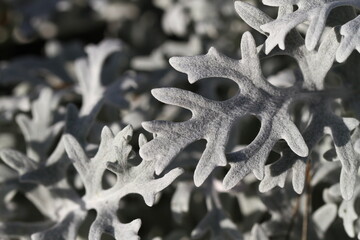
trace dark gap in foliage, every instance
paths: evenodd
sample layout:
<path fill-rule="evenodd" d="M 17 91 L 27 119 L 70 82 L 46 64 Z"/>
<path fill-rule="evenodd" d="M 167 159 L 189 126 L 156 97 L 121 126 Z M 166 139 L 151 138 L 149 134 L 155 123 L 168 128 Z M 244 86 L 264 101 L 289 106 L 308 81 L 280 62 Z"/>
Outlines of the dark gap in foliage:
<path fill-rule="evenodd" d="M 205 82 L 206 84 L 206 79 L 202 79 L 194 83 L 190 83 L 188 80 L 188 76 L 182 73 L 178 73 L 181 77 L 181 81 L 177 82 L 178 83 L 172 86 L 163 86 L 166 87 L 175 87 L 186 90 L 199 94 L 200 94 L 201 90 L 201 82 Z"/>
<path fill-rule="evenodd" d="M 276 19 L 278 14 L 278 9 L 275 7 L 266 5 L 261 1 L 256 1 L 255 7 L 256 6 L 260 9 L 270 17 L 274 19 Z M 250 2 L 249 0 L 248 2 Z"/>
<path fill-rule="evenodd" d="M 271 218 L 271 214 L 268 212 L 263 212 L 263 213 L 260 219 L 259 218 L 259 223 L 261 223 L 269 221 Z"/>
<path fill-rule="evenodd" d="M 114 122 L 118 123 L 119 122 L 121 121 L 120 117 L 120 113 L 119 109 L 115 106 L 109 104 L 105 104 L 100 110 L 97 117 L 97 121 L 98 121 L 104 124 L 104 125 L 108 125 Z"/>
<path fill-rule="evenodd" d="M 83 196 L 85 193 L 85 189 L 82 181 L 73 165 L 70 165 L 67 170 L 67 175 L 66 173 L 67 181 L 73 189 L 75 189 L 80 196 Z"/>
<path fill-rule="evenodd" d="M 144 202 L 141 196 L 136 194 L 131 194 L 124 197 L 120 203 L 120 207 L 118 212 L 118 216 L 120 216 L 120 222 L 125 223 L 130 222 L 135 219 L 140 218 L 142 222 L 142 226 L 139 231 L 139 235 L 142 239 L 146 236 L 148 237 L 165 236 L 174 228 L 174 224 L 170 210 L 170 205 L 171 197 L 173 193 L 173 189 L 166 189 L 163 193 L 158 196 L 158 199 L 152 207 L 147 206 Z"/>
<path fill-rule="evenodd" d="M 45 45 L 45 41 L 43 40 L 37 40 L 32 42 L 24 44 L 20 44 L 16 42 L 12 41 L 7 41 L 6 43 L 0 44 L 0 53 L 1 51 L 0 57 L 0 61 L 4 60 L 8 60 L 15 59 L 18 57 L 26 55 L 35 55 L 39 56 L 42 55 L 43 49 Z"/>
<path fill-rule="evenodd" d="M 265 36 L 261 33 L 260 33 L 257 31 L 251 28 L 249 30 L 254 38 L 255 40 L 256 46 L 258 46 L 262 44 L 264 44 L 265 40 L 266 40 L 266 36 Z M 239 35 L 238 42 L 237 46 L 240 46 L 241 39 L 241 35 L 240 37 Z M 239 58 L 239 56 L 236 57 Z"/>
<path fill-rule="evenodd" d="M 325 89 L 328 90 L 333 90 L 344 87 L 343 86 L 342 79 L 336 76 L 337 75 L 332 72 L 329 72 L 326 76 L 324 80 L 325 86 L 326 86 Z"/>
<path fill-rule="evenodd" d="M 293 86 L 298 78 L 302 79 L 302 74 L 299 69 L 300 69 L 297 61 L 293 58 L 285 55 L 279 56 L 274 56 L 270 58 L 265 58 L 260 61 L 263 74 L 265 77 L 273 86 L 281 88 L 288 88 Z"/>
<path fill-rule="evenodd" d="M 89 22 L 89 8 L 77 8 L 74 13 L 70 14 L 65 12 L 60 13 L 58 12 L 53 16 L 55 21 L 57 21 L 59 29 L 56 30 L 61 34 L 56 35 L 56 39 L 64 43 L 76 40 L 83 42 L 84 44 L 100 42 L 104 37 L 105 27 L 105 22 L 97 20 L 92 20 Z M 18 56 L 31 55 L 41 56 L 47 40 L 39 39 L 36 32 L 35 35 L 26 35 L 26 33 L 18 33 L 17 35 L 21 36 L 19 41 L 19 37 L 9 37 L 8 40 L 0 45 L 0 53 L 1 51 L 0 61 L 5 59 L 8 60 L 17 58 Z"/>
<path fill-rule="evenodd" d="M 179 114 L 178 112 L 178 116 L 177 120 L 173 120 L 173 122 L 182 122 L 187 121 L 191 119 L 192 115 L 191 111 L 187 109 L 181 108 Z"/>
<path fill-rule="evenodd" d="M 354 207 L 356 214 L 360 215 L 360 198 L 357 197 L 355 200 L 355 201 Z"/>
<path fill-rule="evenodd" d="M 11 96 L 13 94 L 14 86 L 1 86 L 0 84 L 0 93 L 3 97 L 4 95 L 7 96 Z"/>
<path fill-rule="evenodd" d="M 327 188 L 332 186 L 329 186 L 329 183 L 321 182 L 320 183 L 312 187 L 312 191 L 311 192 L 312 196 L 311 200 L 312 200 L 311 206 L 312 212 L 314 212 L 325 204 L 323 197 L 323 191 Z"/>
<path fill-rule="evenodd" d="M 326 25 L 331 27 L 340 26 L 345 24 L 356 17 L 355 9 L 353 7 L 349 6 L 339 6 L 341 7 L 337 7 L 331 11 L 330 12 L 328 16 L 326 21 Z"/>
<path fill-rule="evenodd" d="M 232 80 L 231 80 L 224 78 L 218 78 L 217 80 L 219 85 L 215 87 L 215 90 L 217 98 L 212 100 L 214 100 L 223 101 L 231 98 L 237 95 L 239 91 L 239 88 L 237 84 Z"/>
<path fill-rule="evenodd" d="M 83 103 L 82 104 L 82 99 L 80 95 L 78 95 L 76 96 L 71 99 L 65 99 L 70 101 L 65 103 L 68 103 L 65 105 L 69 104 L 71 104 L 75 105 L 78 110 L 80 110 Z"/>
<path fill-rule="evenodd" d="M 110 235 L 106 233 L 103 233 L 101 237 L 101 240 L 109 240 L 116 239 Z"/>
<path fill-rule="evenodd" d="M 109 189 L 114 186 L 114 185 L 116 182 L 117 178 L 116 174 L 108 170 L 105 170 L 105 171 L 102 178 L 102 187 L 104 190 Z"/>
<path fill-rule="evenodd" d="M 229 197 L 228 193 L 220 193 L 219 196 L 222 203 L 223 208 L 228 215 L 230 219 L 232 219 L 235 224 L 238 221 L 242 221 L 243 216 L 242 216 L 240 207 L 238 203 L 239 200 L 237 198 L 233 197 Z"/>
<path fill-rule="evenodd" d="M 337 217 L 331 225 L 330 227 L 325 234 L 324 239 L 333 239 L 350 240 L 354 240 L 354 238 L 350 238 L 347 234 L 344 229 L 343 223 L 343 219 Z"/>
<path fill-rule="evenodd" d="M 189 231 L 189 236 L 191 232 L 196 226 L 203 218 L 206 214 L 208 212 L 206 207 L 204 191 L 200 191 L 202 190 L 196 188 L 193 192 L 190 202 L 190 206 L 188 215 L 189 219 L 188 221 Z"/>
<path fill-rule="evenodd" d="M 192 112 L 188 109 L 187 109 L 173 105 L 165 104 L 155 99 L 155 101 L 151 104 L 157 105 L 157 109 L 162 109 L 162 114 L 157 114 L 157 118 L 154 120 L 165 120 L 175 122 L 183 122 L 189 120 L 192 116 Z M 192 91 L 197 90 L 197 85 L 189 85 L 191 84 L 188 85 L 191 89 L 192 90 L 186 89 L 188 91 Z M 169 118 L 170 114 L 172 119 L 165 119 L 165 117 Z M 151 99 L 154 100 L 154 98 L 152 95 Z"/>
<path fill-rule="evenodd" d="M 360 90 L 360 84 L 358 84 L 358 74 L 359 70 L 353 68 L 360 65 L 360 55 L 357 51 L 353 51 L 346 62 L 340 64 L 336 63 L 334 65 L 333 71 L 327 75 L 335 78 L 336 80 L 329 79 L 329 78 L 325 79 L 325 86 L 329 85 L 335 85 L 334 87 L 338 85 L 342 87 L 348 88 L 354 90 Z"/>
<path fill-rule="evenodd" d="M 78 235 L 84 237 L 86 239 L 88 239 L 89 238 L 88 233 L 89 235 L 89 230 L 91 225 L 95 220 L 97 215 L 96 210 L 92 209 L 87 211 L 87 214 L 85 219 L 80 226 L 79 230 Z"/>
<path fill-rule="evenodd" d="M 233 80 L 225 78 L 218 77 L 214 77 L 212 78 L 208 78 L 202 79 L 190 85 L 189 83 L 187 90 L 194 92 L 208 99 L 214 100 L 217 101 L 224 101 L 229 99 L 233 97 L 239 92 L 239 88 L 237 84 Z M 180 87 L 183 88 L 185 87 Z"/>
<path fill-rule="evenodd" d="M 261 126 L 261 122 L 260 121 L 256 116 L 252 115 L 249 114 L 242 117 L 235 122 L 232 126 L 230 133 L 229 141 L 227 145 L 227 151 L 232 151 L 235 149 L 233 148 L 237 149 L 240 147 L 245 147 L 248 145 L 255 139 L 259 132 Z"/>
<path fill-rule="evenodd" d="M 21 192 L 17 192 L 11 201 L 17 205 L 16 211 L 18 212 L 18 216 L 13 219 L 10 220 L 13 221 L 25 221 L 25 222 L 29 221 L 34 222 L 38 222 L 46 220 L 46 219 L 36 206 L 25 196 L 25 193 Z M 36 187 L 36 185 L 34 184 L 28 184 L 28 191 L 32 191 L 30 190 Z M 26 216 L 26 218 L 25 219 L 21 216 Z"/>
<path fill-rule="evenodd" d="M 50 157 L 52 153 L 53 153 L 57 146 L 57 144 L 60 140 L 62 137 L 62 132 L 64 131 L 60 131 L 60 133 L 55 137 L 54 138 L 53 144 L 49 147 L 49 149 L 47 153 L 47 157 L 48 156 Z M 41 144 L 40 142 L 39 144 Z"/>
<path fill-rule="evenodd" d="M 93 43 L 97 43 L 101 41 L 105 36 L 106 27 L 106 23 L 102 20 L 98 19 L 89 19 L 89 15 L 92 11 L 89 7 L 77 7 L 73 13 L 62 12 L 55 15 L 54 17 L 59 21 L 59 25 L 60 29 L 58 31 L 62 33 L 56 37 L 63 42 L 70 41 L 74 39 L 78 39 L 85 44 Z M 62 26 L 67 27 L 67 29 L 61 29 Z"/>
<path fill-rule="evenodd" d="M 137 218 L 140 216 L 136 216 L 138 210 L 143 210 L 148 207 L 147 206 L 144 202 L 142 196 L 134 193 L 133 194 L 129 194 L 124 197 L 120 200 L 118 214 L 119 218 L 122 223 L 127 223 Z"/>
<path fill-rule="evenodd" d="M 281 156 L 280 154 L 274 151 L 270 151 L 270 153 L 265 164 L 266 165 L 271 164 L 277 161 Z"/>

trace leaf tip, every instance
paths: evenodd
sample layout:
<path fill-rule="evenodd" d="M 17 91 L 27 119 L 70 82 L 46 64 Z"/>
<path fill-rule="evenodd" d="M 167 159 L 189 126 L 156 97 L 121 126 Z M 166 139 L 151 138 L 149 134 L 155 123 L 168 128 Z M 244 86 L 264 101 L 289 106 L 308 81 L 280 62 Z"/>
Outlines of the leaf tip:
<path fill-rule="evenodd" d="M 140 148 L 148 142 L 147 138 L 146 137 L 143 133 L 141 133 L 139 134 L 138 143 Z"/>
<path fill-rule="evenodd" d="M 164 92 L 163 88 L 155 88 L 151 90 L 151 93 L 153 97 L 160 101 L 159 99 L 160 99 Z"/>

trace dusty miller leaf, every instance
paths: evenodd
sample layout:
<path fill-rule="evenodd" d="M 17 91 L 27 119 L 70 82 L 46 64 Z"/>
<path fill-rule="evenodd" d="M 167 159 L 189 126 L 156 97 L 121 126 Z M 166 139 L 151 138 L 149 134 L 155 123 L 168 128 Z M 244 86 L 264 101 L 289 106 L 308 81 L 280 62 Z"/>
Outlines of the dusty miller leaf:
<path fill-rule="evenodd" d="M 175 169 L 166 174 L 161 178 L 155 180 L 154 175 L 153 162 L 146 162 L 144 161 L 137 166 L 131 166 L 127 161 L 132 149 L 128 143 L 132 135 L 132 128 L 128 126 L 114 136 L 110 129 L 106 127 L 102 130 L 101 141 L 98 152 L 93 158 L 89 159 L 80 145 L 70 134 L 65 137 L 65 148 L 70 158 L 83 181 L 86 191 L 83 200 L 87 209 L 95 209 L 97 212 L 97 216 L 90 228 L 89 239 L 93 240 L 100 239 L 102 233 L 109 233 L 117 239 L 138 239 L 137 232 L 140 226 L 140 220 L 135 220 L 128 224 L 121 224 L 116 215 L 116 211 L 118 207 L 119 200 L 130 193 L 137 193 L 143 196 L 145 203 L 150 206 L 154 203 L 156 194 L 162 190 L 167 186 L 178 176 L 183 172 L 179 169 Z M 116 174 L 117 180 L 114 186 L 107 190 L 102 189 L 102 177 L 106 168 Z"/>
<path fill-rule="evenodd" d="M 312 118 L 309 125 L 303 134 L 306 143 L 311 151 L 314 148 L 316 143 L 322 138 L 323 134 L 331 134 L 337 147 L 336 151 L 339 156 L 344 167 L 341 176 L 341 187 L 344 198 L 349 199 L 352 195 L 355 179 L 356 172 L 358 168 L 358 160 L 355 158 L 354 153 L 350 140 L 350 132 L 356 124 L 357 120 L 348 118 L 342 119 L 332 113 L 329 107 L 331 103 L 331 94 L 327 95 L 319 95 L 312 98 L 318 98 L 319 103 L 315 104 L 310 102 Z M 278 55 L 287 55 L 295 58 L 299 65 L 302 75 L 300 79 L 303 84 L 302 88 L 306 89 L 305 91 L 323 90 L 325 86 L 325 78 L 332 66 L 339 46 L 337 29 L 333 28 L 325 36 L 316 50 L 309 50 L 305 47 L 305 43 L 301 36 L 294 30 L 290 31 L 286 43 L 286 50 L 274 50 L 271 54 Z M 281 153 L 281 157 L 278 161 L 266 167 L 265 174 L 265 179 L 260 183 L 260 191 L 266 191 L 277 185 L 283 187 L 285 183 L 286 176 L 291 168 L 293 174 L 292 178 L 295 191 L 301 193 L 304 186 L 306 158 L 298 158 L 291 150 L 286 150 Z M 235 2 L 236 8 L 239 15 L 253 28 L 264 34 L 259 25 L 271 19 L 266 14 L 249 4 L 240 2 Z M 281 19 L 292 12 L 292 8 L 288 8 L 285 4 L 278 2 L 280 7 L 278 18 Z"/>
<path fill-rule="evenodd" d="M 319 0 L 321 1 L 313 0 L 272 0 L 263 0 L 264 4 L 272 6 L 283 6 L 296 4 L 298 8 L 295 12 L 284 15 L 271 22 L 261 26 L 262 30 L 270 34 L 266 41 L 266 53 L 269 53 L 277 44 L 283 51 L 285 48 L 285 38 L 288 33 L 299 24 L 306 21 L 310 21 L 309 27 L 306 34 L 305 43 L 307 49 L 311 50 L 315 49 L 324 29 L 329 12 L 333 9 L 340 6 L 355 6 L 360 7 L 359 1 L 353 0 Z"/>
<path fill-rule="evenodd" d="M 294 88 L 284 90 L 275 88 L 265 80 L 261 73 L 259 61 L 254 40 L 250 33 L 245 33 L 241 42 L 242 60 L 233 60 L 219 53 L 212 47 L 206 55 L 191 57 L 175 57 L 170 59 L 170 64 L 179 71 L 187 73 L 190 84 L 202 78 L 215 77 L 221 77 L 228 78 L 236 82 L 240 88 L 240 92 L 232 98 L 223 102 L 210 100 L 191 92 L 173 88 L 155 89 L 151 93 L 162 102 L 186 108 L 192 111 L 193 117 L 185 122 L 175 123 L 164 121 L 143 122 L 143 127 L 157 136 L 140 150 L 140 155 L 145 159 L 156 159 L 156 172 L 160 173 L 179 152 L 190 143 L 200 139 L 207 139 L 207 146 L 194 172 L 194 181 L 197 186 L 202 184 L 216 166 L 224 166 L 229 162 L 231 167 L 224 180 L 224 184 L 228 188 L 232 187 L 252 170 L 259 179 L 263 179 L 263 168 L 267 157 L 277 140 L 284 139 L 295 153 L 301 156 L 307 156 L 308 149 L 300 133 L 288 115 L 287 109 L 296 91 Z M 224 151 L 229 135 L 229 131 L 236 120 L 247 114 L 255 115 L 260 119 L 262 124 L 259 134 L 252 143 L 242 150 L 225 155 Z"/>
<path fill-rule="evenodd" d="M 62 129 L 64 125 L 63 121 L 53 123 L 54 119 L 54 113 L 57 107 L 58 107 L 59 97 L 54 94 L 51 89 L 47 88 L 42 89 L 38 98 L 32 103 L 31 107 L 32 119 L 26 115 L 22 114 L 17 115 L 16 120 L 19 126 L 22 131 L 26 141 L 27 145 L 27 156 L 37 161 L 46 157 L 56 138 Z"/>
<path fill-rule="evenodd" d="M 336 60 L 339 62 L 343 62 L 347 59 L 354 49 L 356 49 L 359 53 L 360 51 L 360 15 L 353 20 L 341 26 L 340 30 L 340 34 L 343 35 L 343 39 L 342 39 L 339 47 L 336 53 Z"/>
<path fill-rule="evenodd" d="M 68 106 L 66 125 L 66 132 L 75 136 L 83 146 L 85 144 L 87 135 L 96 116 L 105 102 L 109 102 L 117 106 L 125 106 L 126 103 L 121 94 L 121 78 L 107 84 L 104 84 L 104 79 L 102 79 L 102 71 L 104 66 L 105 60 L 115 53 L 123 50 L 123 46 L 121 42 L 117 40 L 112 40 L 108 39 L 101 42 L 97 45 L 88 45 L 86 48 L 87 58 L 78 59 L 75 63 L 75 67 L 78 83 L 77 87 L 82 97 L 82 105 L 79 111 L 74 105 L 70 104 Z M 106 79 L 107 82 L 114 79 Z M 117 67 L 116 64 L 111 67 Z"/>

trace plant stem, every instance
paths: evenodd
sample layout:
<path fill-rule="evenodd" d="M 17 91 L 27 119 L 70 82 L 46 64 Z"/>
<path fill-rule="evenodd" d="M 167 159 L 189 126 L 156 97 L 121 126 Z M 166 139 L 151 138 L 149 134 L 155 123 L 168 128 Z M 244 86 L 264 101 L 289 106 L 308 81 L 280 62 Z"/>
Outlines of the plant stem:
<path fill-rule="evenodd" d="M 306 193 L 305 198 L 306 196 L 306 201 L 305 205 L 303 221 L 302 228 L 302 235 L 301 240 L 307 240 L 308 238 L 308 229 L 309 219 L 311 208 L 311 184 L 311 163 L 310 158 L 307 162 L 306 175 Z"/>

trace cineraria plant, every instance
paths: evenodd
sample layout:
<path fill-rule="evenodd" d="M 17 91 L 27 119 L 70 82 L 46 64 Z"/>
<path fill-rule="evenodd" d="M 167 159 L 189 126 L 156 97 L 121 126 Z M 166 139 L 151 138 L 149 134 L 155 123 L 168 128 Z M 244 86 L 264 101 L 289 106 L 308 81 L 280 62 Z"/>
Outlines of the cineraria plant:
<path fill-rule="evenodd" d="M 106 239 L 199 240 L 338 239 L 360 238 L 359 186 L 360 148 L 360 83 L 360 27 L 360 0 L 268 0 L 224 2 L 216 0 L 163 0 L 122 2 L 118 1 L 38 1 L 7 1 L 3 4 L 12 26 L 0 27 L 0 36 L 13 28 L 15 41 L 23 34 L 22 44 L 38 35 L 45 39 L 60 37 L 45 43 L 45 57 L 19 55 L 0 64 L 0 239 L 64 240 L 87 239 L 95 240 Z M 62 40 L 76 30 L 86 32 L 92 27 L 103 30 L 99 37 L 108 36 L 96 44 L 70 43 Z M 79 15 L 89 20 L 88 26 L 79 20 Z M 63 20 L 61 16 L 68 16 L 74 26 Z M 14 16 L 14 12 L 23 18 L 22 22 Z M 240 42 L 239 52 L 233 49 Z"/>

